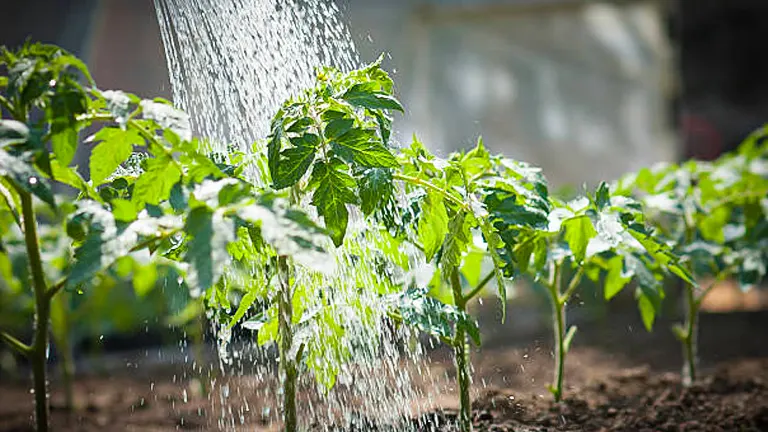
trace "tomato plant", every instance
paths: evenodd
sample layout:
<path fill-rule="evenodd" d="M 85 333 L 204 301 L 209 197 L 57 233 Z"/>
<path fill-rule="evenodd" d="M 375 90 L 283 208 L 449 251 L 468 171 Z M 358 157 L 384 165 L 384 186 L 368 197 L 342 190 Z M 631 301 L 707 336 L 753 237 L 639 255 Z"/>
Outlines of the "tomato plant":
<path fill-rule="evenodd" d="M 683 381 L 687 386 L 696 380 L 698 317 L 703 299 L 718 282 L 736 276 L 745 290 L 761 281 L 765 277 L 768 258 L 768 174 L 768 147 L 765 143 L 766 129 L 762 128 L 751 135 L 736 153 L 724 155 L 714 162 L 690 161 L 680 164 L 666 164 L 643 169 L 620 180 L 616 187 L 620 193 L 634 193 L 641 199 L 649 221 L 683 260 L 685 265 L 700 281 L 707 277 L 713 280 L 705 287 L 686 280 L 684 291 L 686 310 L 685 324 L 673 327 L 674 333 L 683 346 Z"/>
<path fill-rule="evenodd" d="M 325 234 L 301 212 L 288 207 L 286 198 L 262 192 L 241 178 L 243 155 L 232 155 L 219 162 L 208 155 L 200 141 L 192 137 L 186 115 L 163 100 L 144 100 L 123 92 L 98 90 L 82 62 L 54 45 L 27 44 L 15 53 L 3 48 L 0 64 L 8 73 L 0 77 L 0 105 L 11 117 L 0 120 L 0 216 L 3 225 L 0 240 L 0 260 L 4 281 L 34 294 L 34 333 L 29 345 L 5 331 L 0 332 L 1 339 L 31 362 L 33 373 L 37 430 L 48 430 L 48 394 L 46 372 L 52 302 L 64 291 L 87 292 L 104 273 L 125 279 L 132 275 L 133 285 L 148 286 L 164 268 L 176 270 L 193 293 L 208 293 L 220 282 L 230 260 L 227 247 L 239 233 L 246 231 L 253 245 L 272 247 L 287 254 L 324 253 L 319 244 Z M 85 144 L 97 143 L 90 154 L 91 180 L 86 182 L 70 164 L 81 144 L 78 133 L 88 126 L 97 126 L 97 132 L 85 140 Z M 20 247 L 25 253 L 22 266 L 9 266 L 10 259 Z M 67 186 L 75 193 L 57 197 L 53 189 Z M 41 205 L 56 217 L 39 217 Z"/>

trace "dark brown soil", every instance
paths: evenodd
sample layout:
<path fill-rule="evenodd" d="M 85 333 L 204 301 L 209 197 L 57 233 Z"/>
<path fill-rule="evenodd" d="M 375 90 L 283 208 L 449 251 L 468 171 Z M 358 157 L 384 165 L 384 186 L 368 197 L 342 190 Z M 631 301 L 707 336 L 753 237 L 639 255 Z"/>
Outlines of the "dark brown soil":
<path fill-rule="evenodd" d="M 766 312 L 703 315 L 701 336 L 702 380 L 691 388 L 682 388 L 677 373 L 681 360 L 678 345 L 662 322 L 654 335 L 648 335 L 638 326 L 633 313 L 625 319 L 610 317 L 611 326 L 581 327 L 566 367 L 566 401 L 555 405 L 545 387 L 551 377 L 552 363 L 547 334 L 530 334 L 518 340 L 487 339 L 490 343 L 474 355 L 474 411 L 476 431 L 768 431 L 768 316 Z M 243 415 L 243 425 L 219 424 L 222 413 L 217 397 L 209 398 L 196 391 L 198 387 L 171 372 L 133 366 L 110 376 L 79 376 L 75 387 L 77 408 L 71 415 L 62 410 L 62 395 L 54 380 L 52 396 L 53 431 L 104 431 L 238 430 L 259 431 L 278 431 L 280 425 L 273 421 L 275 412 L 264 415 L 265 400 L 253 389 L 259 385 L 249 378 L 232 378 L 231 388 L 244 390 L 237 396 L 251 407 Z M 32 397 L 26 382 L 0 383 L 0 432 L 31 430 Z M 431 402 L 442 408 L 413 420 L 422 426 L 416 430 L 453 431 L 456 405 L 454 390 L 449 386 Z M 432 354 L 432 375 L 453 377 L 450 355 L 443 349 Z M 345 431 L 383 429 L 363 427 L 345 427 Z"/>

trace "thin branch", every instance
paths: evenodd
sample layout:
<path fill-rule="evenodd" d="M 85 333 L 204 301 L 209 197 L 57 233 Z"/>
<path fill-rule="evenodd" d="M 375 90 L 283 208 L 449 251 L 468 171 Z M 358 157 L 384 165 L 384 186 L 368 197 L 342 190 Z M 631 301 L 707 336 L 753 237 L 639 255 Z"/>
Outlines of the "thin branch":
<path fill-rule="evenodd" d="M 494 269 L 480 281 L 476 287 L 471 291 L 465 295 L 463 295 L 463 301 L 467 302 L 474 298 L 478 294 L 482 291 L 482 290 L 495 276 L 495 269 Z"/>
<path fill-rule="evenodd" d="M 14 118 L 15 116 L 15 112 L 14 108 L 8 99 L 7 99 L 1 95 L 0 96 L 0 105 L 1 107 L 6 109 Z"/>
<path fill-rule="evenodd" d="M 26 357 L 31 353 L 32 349 L 31 347 L 8 333 L 0 330 L 0 337 L 3 341 L 20 354 Z"/>
<path fill-rule="evenodd" d="M 459 206 L 463 210 L 468 213 L 473 214 L 472 210 L 469 204 L 462 201 L 463 200 L 449 193 L 445 190 L 427 181 L 420 178 L 397 173 L 393 173 L 393 179 L 403 181 L 411 184 L 420 186 L 438 193 L 446 199 Z"/>
<path fill-rule="evenodd" d="M 577 271 L 572 278 L 564 294 L 560 297 L 559 302 L 567 302 L 570 298 L 573 293 L 580 283 L 584 272 L 584 267 L 580 266 Z"/>

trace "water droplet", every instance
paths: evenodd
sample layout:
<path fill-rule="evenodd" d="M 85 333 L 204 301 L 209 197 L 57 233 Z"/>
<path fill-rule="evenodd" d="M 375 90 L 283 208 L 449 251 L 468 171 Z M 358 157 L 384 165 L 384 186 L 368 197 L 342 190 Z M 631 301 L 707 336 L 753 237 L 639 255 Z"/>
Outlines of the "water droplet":
<path fill-rule="evenodd" d="M 35 177 L 30 177 L 28 180 L 29 184 L 32 185 L 36 185 L 38 183 L 38 179 Z"/>

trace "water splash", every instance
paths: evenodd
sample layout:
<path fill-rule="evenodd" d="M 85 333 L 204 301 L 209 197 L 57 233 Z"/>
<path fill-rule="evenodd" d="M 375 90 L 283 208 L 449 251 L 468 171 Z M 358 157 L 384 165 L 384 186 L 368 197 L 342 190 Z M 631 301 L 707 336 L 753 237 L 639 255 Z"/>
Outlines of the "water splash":
<path fill-rule="evenodd" d="M 226 142 L 248 153 L 252 143 L 265 138 L 269 131 L 269 121 L 284 100 L 313 84 L 315 67 L 329 65 L 347 72 L 360 64 L 347 28 L 340 22 L 338 7 L 326 0 L 154 0 L 165 47 L 175 103 L 189 113 L 194 133 L 213 140 L 215 152 L 227 152 Z M 334 422 L 355 423 L 357 416 L 387 424 L 411 416 L 431 404 L 431 396 L 439 391 L 423 360 L 421 343 L 403 343 L 418 338 L 407 329 L 392 330 L 380 326 L 386 314 L 372 275 L 354 271 L 361 266 L 375 266 L 377 258 L 368 246 L 377 239 L 359 214 L 351 214 L 346 244 L 335 252 L 338 272 L 322 276 L 299 271 L 294 284 L 307 288 L 310 308 L 323 302 L 326 288 L 330 286 L 340 307 L 337 320 L 347 328 L 340 344 L 351 352 L 353 358 L 340 369 L 335 388 L 329 392 L 315 383 L 311 374 L 302 373 L 302 421 L 317 422 L 323 430 Z M 219 366 L 210 370 L 212 407 L 218 427 L 224 429 L 240 426 L 249 414 L 260 415 L 267 421 L 278 417 L 279 383 L 274 349 L 259 349 L 254 342 L 239 343 L 233 340 L 224 323 L 217 323 L 212 329 L 219 339 Z M 328 343 L 321 327 L 308 330 L 307 340 Z M 255 394 L 263 406 L 250 407 L 247 396 Z M 260 183 L 264 177 L 256 170 L 251 175 L 253 182 Z M 415 250 L 408 255 L 414 264 L 422 259 Z M 324 357 L 315 361 L 331 361 Z"/>
<path fill-rule="evenodd" d="M 242 150 L 268 133 L 269 121 L 285 99 L 313 83 L 315 68 L 321 65 L 333 66 L 344 71 L 354 69 L 358 63 L 358 57 L 347 29 L 339 20 L 339 12 L 334 3 L 324 0 L 155 0 L 171 80 L 174 103 L 190 114 L 193 128 L 198 135 L 210 138 L 220 143 L 236 144 Z"/>

